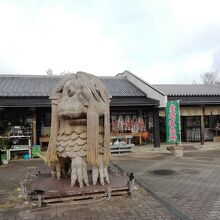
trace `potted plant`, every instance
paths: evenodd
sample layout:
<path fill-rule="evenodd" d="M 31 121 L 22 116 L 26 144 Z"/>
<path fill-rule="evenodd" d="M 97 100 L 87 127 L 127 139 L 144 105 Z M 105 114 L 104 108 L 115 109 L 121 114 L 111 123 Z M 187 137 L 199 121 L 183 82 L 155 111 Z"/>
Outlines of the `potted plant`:
<path fill-rule="evenodd" d="M 7 150 L 11 147 L 10 146 L 7 138 L 3 138 L 1 139 L 0 140 L 0 144 L 1 158 L 3 164 L 8 164 L 7 154 Z"/>
<path fill-rule="evenodd" d="M 6 154 L 3 154 L 2 157 L 2 164 L 6 165 L 7 163 L 8 165 L 8 160 Z"/>

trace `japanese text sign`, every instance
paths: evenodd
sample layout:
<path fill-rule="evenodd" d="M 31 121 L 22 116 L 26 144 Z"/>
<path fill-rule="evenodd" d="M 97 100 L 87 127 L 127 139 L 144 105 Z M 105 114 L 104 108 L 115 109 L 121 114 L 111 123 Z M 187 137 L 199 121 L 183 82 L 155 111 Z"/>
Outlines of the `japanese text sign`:
<path fill-rule="evenodd" d="M 180 116 L 179 101 L 168 101 L 166 107 L 166 142 L 169 143 L 176 143 L 176 144 L 180 142 Z"/>

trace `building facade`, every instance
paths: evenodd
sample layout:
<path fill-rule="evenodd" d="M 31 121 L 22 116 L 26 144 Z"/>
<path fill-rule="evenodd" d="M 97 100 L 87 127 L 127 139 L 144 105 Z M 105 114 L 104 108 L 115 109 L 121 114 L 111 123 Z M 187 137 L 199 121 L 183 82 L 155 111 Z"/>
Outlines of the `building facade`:
<path fill-rule="evenodd" d="M 181 111 L 181 130 L 182 140 L 187 142 L 196 141 L 200 141 L 202 145 L 206 141 L 218 141 L 220 126 L 220 87 L 215 85 L 151 85 L 129 72 L 126 71 L 113 77 L 99 77 L 102 82 L 106 85 L 110 97 L 111 131 L 112 135 L 124 136 L 131 135 L 134 143 L 139 144 L 153 142 L 155 147 L 160 147 L 160 141 L 165 141 L 165 108 L 167 100 L 179 100 Z M 49 139 L 51 111 L 49 97 L 52 91 L 58 83 L 64 76 L 0 75 L 0 136 L 3 137 L 7 135 L 11 132 L 19 132 L 15 129 L 21 130 L 22 134 L 28 133 L 31 137 L 33 145 L 40 144 L 46 146 Z"/>
<path fill-rule="evenodd" d="M 206 141 L 219 141 L 220 119 L 220 86 L 216 85 L 200 85 L 194 84 L 192 85 L 153 85 L 157 88 L 161 89 L 167 96 L 169 101 L 175 100 L 179 100 L 180 104 L 181 126 L 181 136 L 183 141 L 188 142 L 201 142 L 202 145 Z M 165 134 L 162 129 L 165 125 L 165 109 L 160 109 L 161 140 L 165 140 Z"/>
<path fill-rule="evenodd" d="M 2 137 L 6 136 L 10 133 L 13 137 L 13 132 L 21 133 L 22 135 L 31 134 L 32 142 L 33 145 L 39 144 L 43 145 L 47 145 L 49 138 L 51 113 L 49 96 L 63 76 L 44 76 L 0 75 L 0 134 Z M 132 141 L 138 144 L 151 140 L 156 148 L 160 146 L 159 123 L 159 108 L 165 106 L 166 100 L 166 96 L 156 88 L 148 84 L 129 72 L 125 72 L 114 77 L 99 77 L 101 81 L 105 84 L 109 93 L 110 101 L 111 129 L 112 135 L 121 137 L 129 135 L 133 137 Z M 28 134 L 24 132 L 28 130 Z"/>

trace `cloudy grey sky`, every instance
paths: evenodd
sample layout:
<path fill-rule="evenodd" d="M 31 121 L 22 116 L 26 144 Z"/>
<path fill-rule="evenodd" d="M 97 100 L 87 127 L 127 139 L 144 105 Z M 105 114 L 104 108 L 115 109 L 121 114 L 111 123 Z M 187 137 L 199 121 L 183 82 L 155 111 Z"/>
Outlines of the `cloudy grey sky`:
<path fill-rule="evenodd" d="M 0 0 L 0 74 L 45 74 L 50 67 L 56 75 L 64 71 L 75 72 L 81 70 L 97 75 L 112 75 L 128 70 L 150 83 L 192 83 L 193 79 L 199 82 L 201 74 L 208 71 L 220 70 L 220 0 L 113 0 L 5 0 Z"/>

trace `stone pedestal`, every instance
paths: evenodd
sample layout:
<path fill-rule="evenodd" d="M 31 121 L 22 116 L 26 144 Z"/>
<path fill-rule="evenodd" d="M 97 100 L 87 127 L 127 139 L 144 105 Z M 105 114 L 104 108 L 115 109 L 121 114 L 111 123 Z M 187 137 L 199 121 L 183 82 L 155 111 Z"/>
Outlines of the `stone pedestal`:
<path fill-rule="evenodd" d="M 183 147 L 182 146 L 178 146 L 174 148 L 174 156 L 178 158 L 182 158 L 183 156 Z"/>

